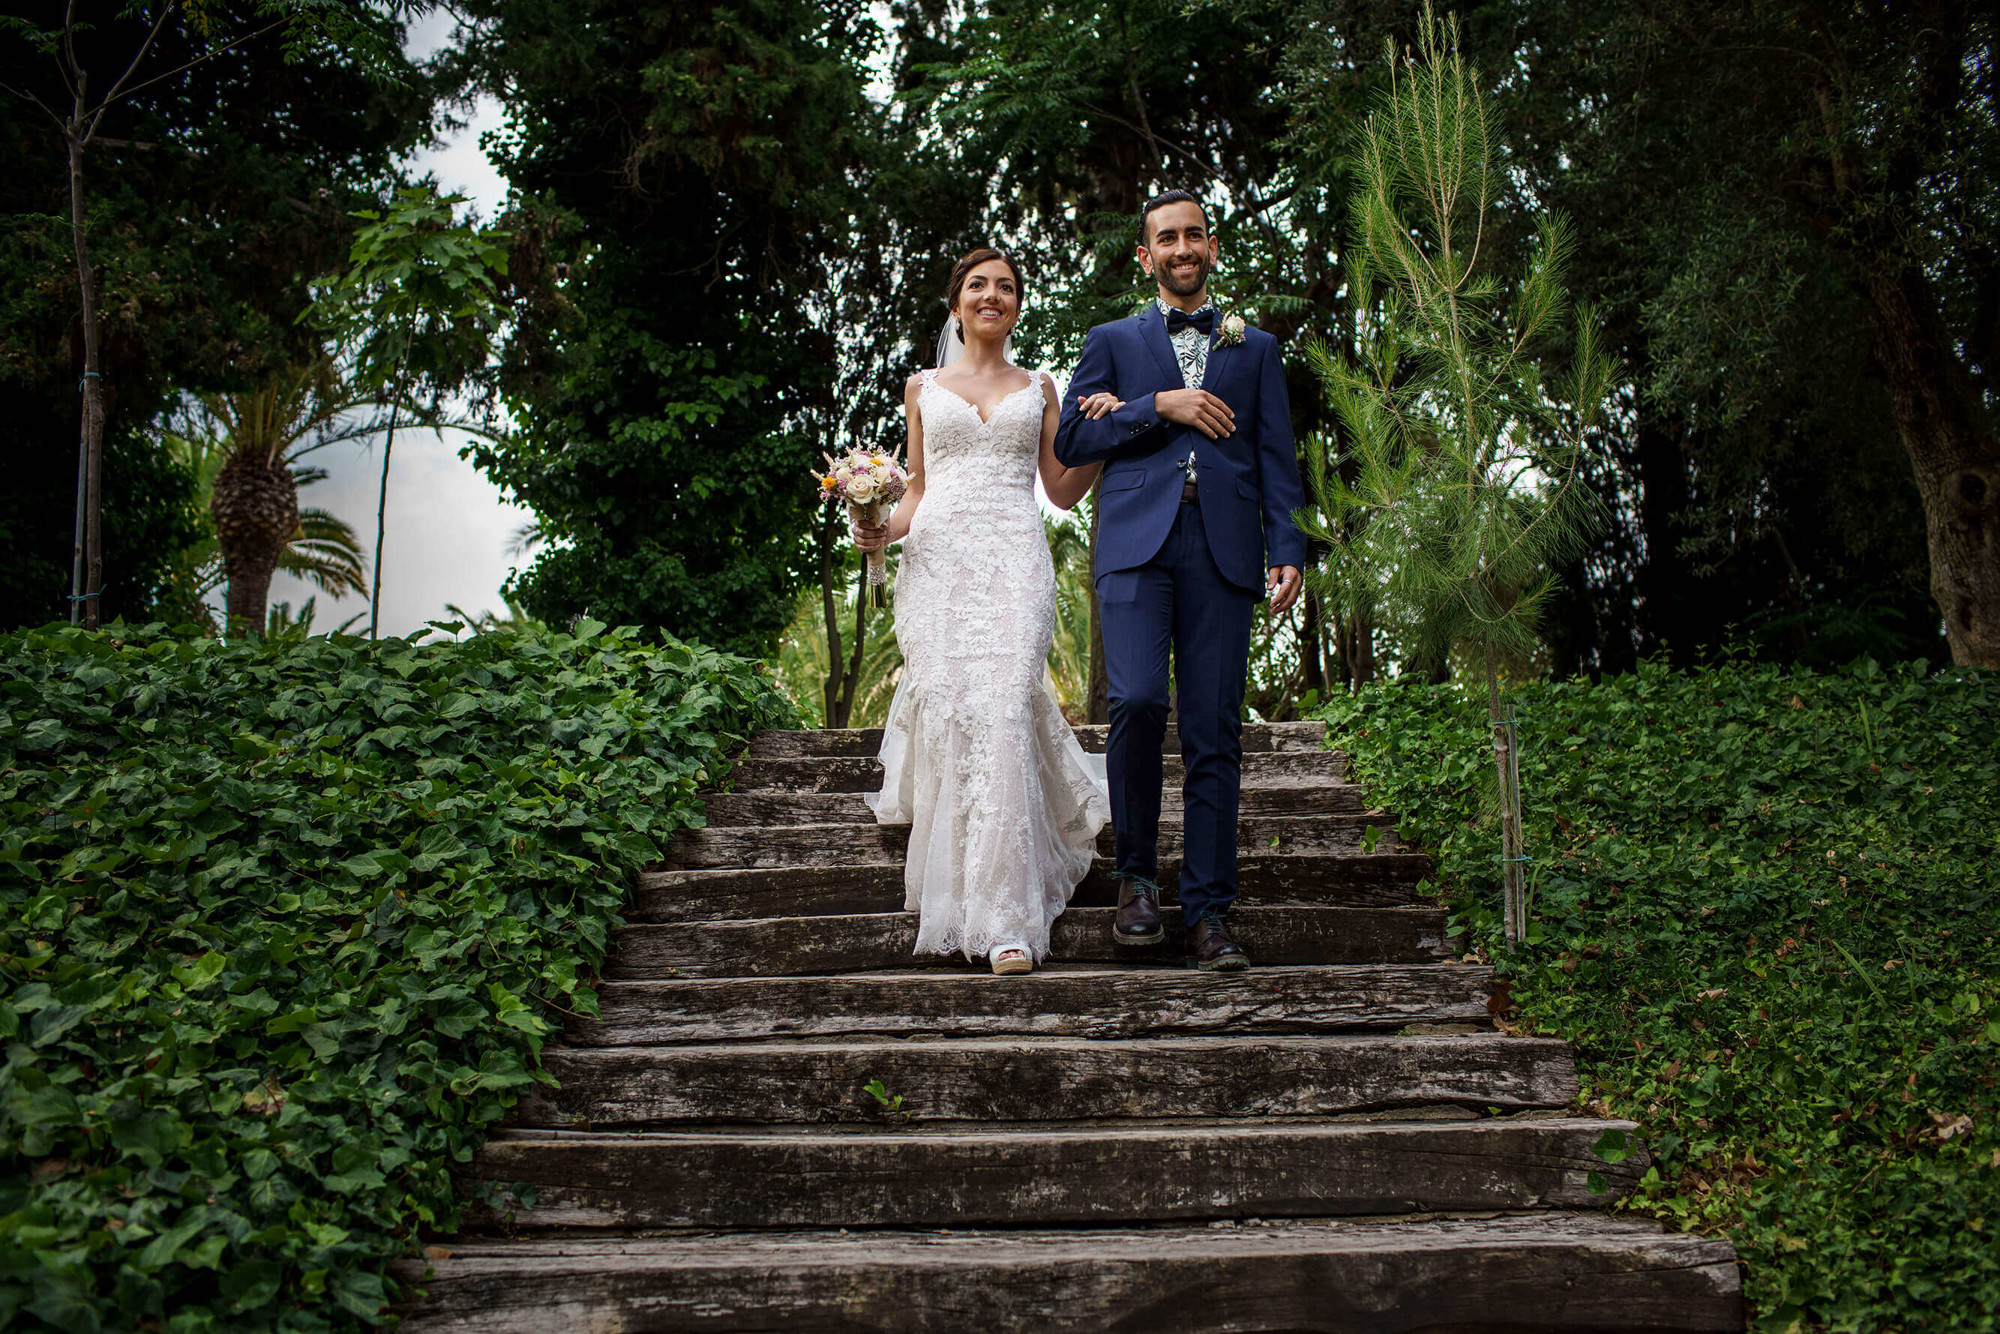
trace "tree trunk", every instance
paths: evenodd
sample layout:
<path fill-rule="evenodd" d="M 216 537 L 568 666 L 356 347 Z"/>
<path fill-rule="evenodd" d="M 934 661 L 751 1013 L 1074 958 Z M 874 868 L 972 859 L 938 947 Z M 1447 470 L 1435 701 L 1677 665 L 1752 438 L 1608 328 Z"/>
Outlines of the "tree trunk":
<path fill-rule="evenodd" d="M 1304 595 L 1300 634 L 1300 654 L 1302 669 L 1302 689 L 1324 702 L 1327 691 L 1326 675 L 1321 654 L 1321 613 L 1318 597 L 1308 590 Z"/>
<path fill-rule="evenodd" d="M 213 483 L 210 507 L 216 527 L 228 583 L 226 623 L 230 634 L 261 633 L 264 629 L 270 582 L 281 555 L 300 529 L 297 487 L 288 466 L 281 462 L 274 466 L 262 453 L 244 453 L 228 461 Z"/>
<path fill-rule="evenodd" d="M 1339 624 L 1340 652 L 1351 687 L 1356 690 L 1373 682 L 1377 677 L 1378 669 L 1374 645 L 1372 612 L 1366 609 L 1357 611 L 1349 618 Z"/>
<path fill-rule="evenodd" d="M 101 527 L 102 449 L 104 426 L 97 280 L 87 251 L 82 170 L 85 132 L 85 75 L 77 71 L 73 120 L 66 126 L 73 242 L 80 289 L 83 353 L 79 518 L 72 563 L 71 622 L 76 623 L 80 607 L 85 627 L 95 630 L 100 625 L 103 578 Z"/>
<path fill-rule="evenodd" d="M 380 581 L 386 528 L 386 496 L 400 396 L 400 392 L 392 402 L 385 438 L 384 461 L 378 495 L 378 521 L 370 593 L 369 638 L 374 639 L 378 634 Z"/>
<path fill-rule="evenodd" d="M 846 719 L 840 708 L 845 674 L 845 656 L 843 652 L 833 581 L 835 508 L 830 506 L 825 509 L 819 536 L 822 604 L 825 625 L 828 666 L 822 689 L 822 725 L 827 728 L 844 727 Z"/>
<path fill-rule="evenodd" d="M 866 631 L 866 615 L 871 589 L 864 560 L 858 576 L 852 650 L 843 677 L 836 726 L 844 728 L 850 726 L 852 721 L 852 709 L 863 661 Z"/>
<path fill-rule="evenodd" d="M 1864 280 L 1876 310 L 1879 354 L 1885 367 L 1891 404 L 1924 503 L 1933 595 L 1942 614 L 1955 664 L 2000 669 L 2000 450 L 1977 389 L 1940 314 L 1938 301 L 1922 271 L 1905 264 L 1897 272 L 1869 274 Z"/>

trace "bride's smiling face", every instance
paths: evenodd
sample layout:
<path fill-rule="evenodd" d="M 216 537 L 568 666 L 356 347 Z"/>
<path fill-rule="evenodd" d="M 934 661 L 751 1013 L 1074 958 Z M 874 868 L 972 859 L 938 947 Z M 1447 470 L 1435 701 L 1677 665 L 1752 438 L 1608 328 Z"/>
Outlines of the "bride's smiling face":
<path fill-rule="evenodd" d="M 998 339 L 1006 337 L 1018 321 L 1020 310 L 1020 292 L 1012 269 L 1004 260 L 992 259 L 979 264 L 968 273 L 958 295 L 954 316 L 963 329 L 967 342 L 976 337 Z"/>

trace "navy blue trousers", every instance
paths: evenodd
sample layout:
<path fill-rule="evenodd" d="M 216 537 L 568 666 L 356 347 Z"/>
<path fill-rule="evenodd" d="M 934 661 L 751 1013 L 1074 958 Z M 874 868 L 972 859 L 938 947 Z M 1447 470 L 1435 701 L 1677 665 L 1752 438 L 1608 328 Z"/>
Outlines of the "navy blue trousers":
<path fill-rule="evenodd" d="M 1162 748 L 1169 704 L 1169 654 L 1171 650 L 1181 746 L 1184 763 L 1185 848 L 1178 895 L 1188 927 L 1210 912 L 1226 912 L 1237 894 L 1237 822 L 1240 792 L 1242 709 L 1254 596 L 1224 580 L 1212 557 L 1198 503 L 1184 503 L 1161 550 L 1143 567 L 1104 574 L 1097 582 L 1109 691 L 1107 766 L 1118 869 L 1153 877 L 1158 866 L 1158 829 L 1162 796 Z"/>

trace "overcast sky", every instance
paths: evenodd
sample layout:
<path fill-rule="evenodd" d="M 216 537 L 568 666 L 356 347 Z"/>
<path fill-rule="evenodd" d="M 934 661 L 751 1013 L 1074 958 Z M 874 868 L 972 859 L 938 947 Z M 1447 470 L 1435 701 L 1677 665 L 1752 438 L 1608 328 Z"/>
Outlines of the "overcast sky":
<path fill-rule="evenodd" d="M 462 441 L 428 432 L 398 432 L 391 461 L 381 584 L 381 630 L 389 635 L 417 632 L 429 620 L 447 618 L 446 603 L 455 603 L 470 613 L 505 610 L 498 591 L 513 565 L 525 563 L 504 553 L 513 536 L 532 517 L 528 511 L 504 503 L 497 488 L 457 453 Z M 317 450 L 308 461 L 329 470 L 330 477 L 301 491 L 301 504 L 325 509 L 350 523 L 361 537 L 372 570 L 382 455 L 380 439 Z M 467 127 L 436 148 L 417 154 L 412 163 L 416 173 L 433 172 L 441 188 L 467 195 L 488 222 L 499 213 L 506 186 L 478 146 L 481 133 L 500 127 L 498 102 L 482 98 Z M 289 601 L 296 610 L 306 597 L 317 595 L 315 629 L 324 633 L 358 612 L 363 618 L 351 629 L 366 631 L 366 595 L 353 595 L 337 600 L 282 572 L 272 579 L 271 601 Z M 416 56 L 428 55 L 449 39 L 454 20 L 440 9 L 413 25 L 409 50 Z"/>

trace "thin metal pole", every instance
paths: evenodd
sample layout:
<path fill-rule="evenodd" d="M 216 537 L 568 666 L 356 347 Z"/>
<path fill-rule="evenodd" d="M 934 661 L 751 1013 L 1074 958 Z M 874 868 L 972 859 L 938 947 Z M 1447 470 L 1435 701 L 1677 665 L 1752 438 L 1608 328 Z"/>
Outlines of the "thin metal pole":
<path fill-rule="evenodd" d="M 1509 881 L 1515 909 L 1515 932 L 1517 939 L 1525 940 L 1527 932 L 1527 918 L 1524 886 L 1525 834 L 1518 768 L 1519 742 L 1515 705 L 1509 703 L 1507 723 L 1509 740 L 1508 769 L 1508 818 L 1511 825 L 1512 860 L 1509 864 Z"/>
<path fill-rule="evenodd" d="M 88 438 L 86 433 L 80 440 L 78 457 L 71 592 L 69 621 L 72 626 L 77 625 L 81 619 L 84 599 L 86 498 L 88 479 Z"/>

